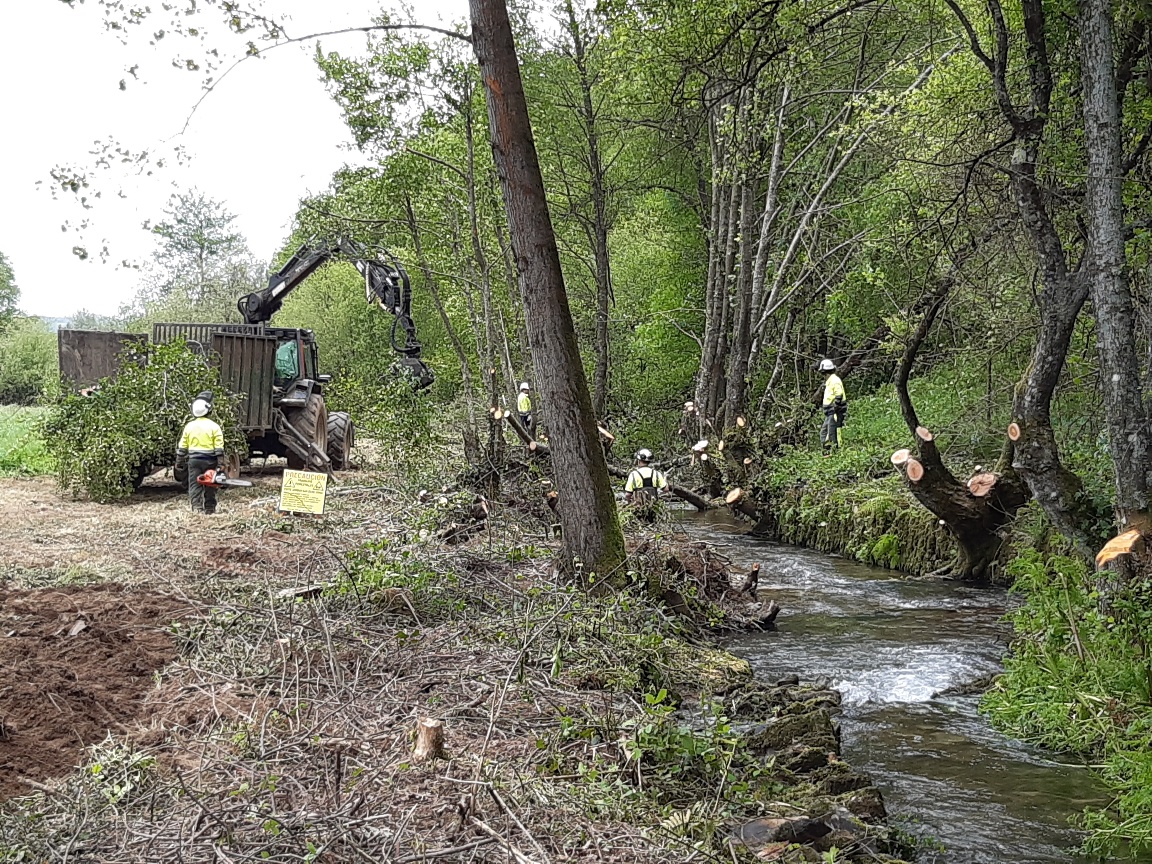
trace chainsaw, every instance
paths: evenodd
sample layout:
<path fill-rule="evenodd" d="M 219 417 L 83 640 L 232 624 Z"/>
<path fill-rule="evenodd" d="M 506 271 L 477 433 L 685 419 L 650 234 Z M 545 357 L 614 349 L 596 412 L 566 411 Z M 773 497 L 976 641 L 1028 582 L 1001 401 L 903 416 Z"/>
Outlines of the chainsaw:
<path fill-rule="evenodd" d="M 235 487 L 252 487 L 253 483 L 245 480 L 229 478 L 223 470 L 210 469 L 197 477 L 196 482 L 201 485 L 216 488 Z"/>

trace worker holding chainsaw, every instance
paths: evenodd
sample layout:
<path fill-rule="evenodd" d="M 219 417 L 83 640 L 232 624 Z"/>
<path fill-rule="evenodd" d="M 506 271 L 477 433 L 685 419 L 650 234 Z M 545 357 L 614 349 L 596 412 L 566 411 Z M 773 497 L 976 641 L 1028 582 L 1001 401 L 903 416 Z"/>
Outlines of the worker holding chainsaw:
<path fill-rule="evenodd" d="M 211 485 L 212 475 L 207 483 L 202 482 L 201 478 L 219 468 L 224 456 L 224 441 L 222 427 L 207 416 L 212 409 L 212 392 L 203 390 L 191 404 L 193 419 L 184 426 L 176 452 L 176 467 L 187 469 L 189 502 L 193 511 L 211 514 L 217 510 L 216 485 Z"/>

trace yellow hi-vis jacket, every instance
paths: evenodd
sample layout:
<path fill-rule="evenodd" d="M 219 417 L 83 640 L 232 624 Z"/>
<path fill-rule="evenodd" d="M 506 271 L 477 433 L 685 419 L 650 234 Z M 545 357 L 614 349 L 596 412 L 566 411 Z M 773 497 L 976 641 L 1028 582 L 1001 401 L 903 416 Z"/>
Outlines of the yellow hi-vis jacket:
<path fill-rule="evenodd" d="M 838 397 L 842 402 L 846 400 L 845 390 L 841 380 L 836 374 L 830 374 L 827 379 L 823 397 L 823 406 L 826 407 L 834 403 Z"/>
<path fill-rule="evenodd" d="M 224 443 L 222 429 L 217 423 L 206 417 L 193 419 L 184 426 L 176 453 L 178 458 L 211 458 L 218 459 L 224 455 Z"/>
<path fill-rule="evenodd" d="M 642 466 L 633 469 L 626 478 L 625 491 L 631 493 L 639 489 L 653 489 L 658 490 L 667 488 L 666 476 L 660 471 L 649 466 Z"/>
<path fill-rule="evenodd" d="M 517 409 L 520 414 L 527 414 L 531 412 L 532 408 L 532 403 L 529 395 L 525 392 L 520 392 L 517 401 Z"/>

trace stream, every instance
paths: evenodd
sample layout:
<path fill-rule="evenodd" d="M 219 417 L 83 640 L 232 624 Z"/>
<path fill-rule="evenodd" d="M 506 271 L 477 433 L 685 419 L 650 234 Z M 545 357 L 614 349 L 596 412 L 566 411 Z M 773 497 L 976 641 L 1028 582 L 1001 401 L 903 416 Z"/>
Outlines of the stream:
<path fill-rule="evenodd" d="M 1088 769 L 1062 764 L 1059 757 L 1002 736 L 977 712 L 977 696 L 936 696 L 940 692 L 998 671 L 1012 630 L 1003 617 L 1013 601 L 1004 590 L 969 587 L 953 582 L 915 580 L 831 555 L 745 537 L 746 527 L 721 510 L 703 514 L 684 514 L 681 525 L 691 537 L 709 542 L 740 571 L 761 562 L 760 592 L 782 605 L 777 632 L 743 635 L 728 646 L 749 661 L 758 676 L 770 680 L 796 672 L 804 681 L 825 678 L 843 694 L 842 755 L 854 767 L 871 775 L 882 791 L 893 823 L 917 837 L 934 839 L 943 849 L 925 848 L 918 860 L 935 864 L 984 864 L 1083 861 L 1071 852 L 1082 839 L 1068 821 L 1085 807 L 1107 804 L 1106 790 Z"/>

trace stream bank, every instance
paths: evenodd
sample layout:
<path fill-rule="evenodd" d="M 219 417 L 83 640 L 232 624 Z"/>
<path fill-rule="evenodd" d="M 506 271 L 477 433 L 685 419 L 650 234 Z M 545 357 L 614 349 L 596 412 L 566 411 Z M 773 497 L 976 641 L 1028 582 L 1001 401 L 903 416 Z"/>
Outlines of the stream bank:
<path fill-rule="evenodd" d="M 976 695 L 949 695 L 998 671 L 1012 630 L 1002 619 L 1012 600 L 1004 591 L 952 583 L 903 579 L 854 561 L 753 539 L 744 526 L 722 512 L 683 516 L 678 526 L 731 558 L 736 570 L 761 562 L 760 590 L 783 606 L 777 633 L 741 635 L 729 647 L 749 660 L 757 676 L 770 679 L 786 670 L 809 680 L 822 679 L 842 692 L 842 748 L 845 759 L 876 780 L 892 813 L 900 815 L 905 830 L 943 849 L 922 848 L 918 861 L 978 864 L 1009 861 L 1033 864 L 1079 860 L 1070 852 L 1083 838 L 1068 822 L 1085 808 L 1105 805 L 1110 797 L 1098 779 L 1086 769 L 1059 764 L 1055 756 L 1000 736 L 978 712 Z"/>

